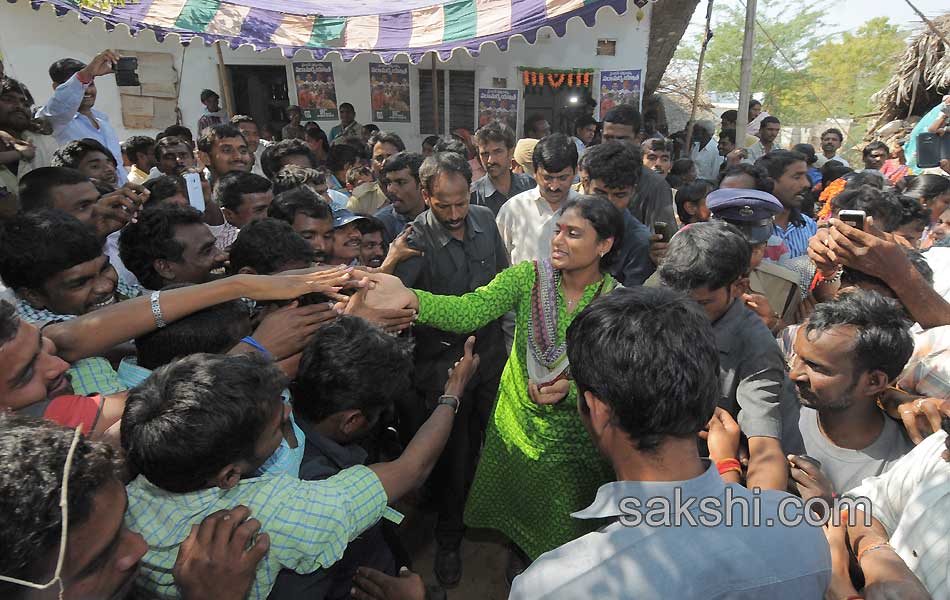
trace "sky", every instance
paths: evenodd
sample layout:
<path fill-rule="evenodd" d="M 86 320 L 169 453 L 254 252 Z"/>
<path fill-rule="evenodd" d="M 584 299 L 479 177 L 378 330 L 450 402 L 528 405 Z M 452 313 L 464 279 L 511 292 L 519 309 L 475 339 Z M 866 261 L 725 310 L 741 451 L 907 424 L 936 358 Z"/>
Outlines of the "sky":
<path fill-rule="evenodd" d="M 832 0 L 826 4 L 828 11 L 826 22 L 833 27 L 835 31 L 846 31 L 858 29 L 865 21 L 875 17 L 888 16 L 894 22 L 909 29 L 922 25 L 921 21 L 904 0 Z M 911 0 L 928 18 L 950 11 L 950 2 L 946 0 Z M 690 29 L 690 34 L 694 31 L 701 33 L 705 16 L 706 0 L 701 0 L 692 18 Z M 743 4 L 737 0 L 714 0 L 714 5 L 721 4 L 739 6 Z"/>

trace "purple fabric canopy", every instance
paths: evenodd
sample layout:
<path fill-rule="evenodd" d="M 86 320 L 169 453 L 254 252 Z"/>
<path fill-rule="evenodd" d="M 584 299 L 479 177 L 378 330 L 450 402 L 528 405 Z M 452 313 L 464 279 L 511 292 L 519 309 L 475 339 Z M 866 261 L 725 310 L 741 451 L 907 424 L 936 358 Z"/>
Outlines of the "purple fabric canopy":
<path fill-rule="evenodd" d="M 337 0 L 239 0 L 143 0 L 109 8 L 84 6 L 70 0 L 32 0 L 31 5 L 37 9 L 44 3 L 54 5 L 59 15 L 75 10 L 84 22 L 97 17 L 102 18 L 109 29 L 124 23 L 133 33 L 150 28 L 161 41 L 170 33 L 178 34 L 184 44 L 198 36 L 206 42 L 223 41 L 235 48 L 247 43 L 259 51 L 279 46 L 288 58 L 299 50 L 310 50 L 318 60 L 333 52 L 339 52 L 345 61 L 363 52 L 373 52 L 387 62 L 404 53 L 413 62 L 418 62 L 428 52 L 436 51 L 442 60 L 447 60 L 455 49 L 462 48 L 477 56 L 483 43 L 493 42 L 506 51 L 511 36 L 522 35 L 533 44 L 539 28 L 549 25 L 558 36 L 564 36 L 568 19 L 579 17 L 589 26 L 593 26 L 596 12 L 603 6 L 610 6 L 617 15 L 627 10 L 627 0 L 403 0 L 397 3 L 381 0 L 362 0 L 358 2 L 341 2 Z M 638 6 L 644 6 L 648 0 L 635 0 Z"/>

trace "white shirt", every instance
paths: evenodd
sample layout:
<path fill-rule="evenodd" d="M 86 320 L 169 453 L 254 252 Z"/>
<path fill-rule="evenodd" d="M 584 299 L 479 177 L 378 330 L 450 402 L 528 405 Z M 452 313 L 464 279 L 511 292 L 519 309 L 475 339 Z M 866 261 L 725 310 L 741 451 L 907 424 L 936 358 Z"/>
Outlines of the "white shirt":
<path fill-rule="evenodd" d="M 759 141 L 747 148 L 748 158 L 743 160 L 742 162 L 751 163 L 755 163 L 755 161 L 763 156 L 767 153 L 763 143 Z M 778 144 L 774 142 L 770 151 L 778 150 L 782 149 Z"/>
<path fill-rule="evenodd" d="M 107 236 L 103 249 L 103 253 L 109 258 L 110 263 L 116 270 L 119 277 L 124 281 L 131 286 L 141 286 L 137 278 L 124 264 L 121 258 L 119 248 L 119 238 L 122 230 L 118 230 Z"/>
<path fill-rule="evenodd" d="M 37 111 L 37 117 L 47 117 L 52 124 L 56 140 L 62 145 L 74 140 L 89 138 L 97 140 L 110 150 L 117 162 L 118 185 L 123 185 L 127 180 L 127 173 L 123 163 L 121 148 L 116 134 L 107 116 L 94 108 L 90 110 L 98 125 L 97 128 L 88 117 L 78 112 L 87 86 L 81 83 L 75 74 L 56 88 L 53 95 L 44 106 Z"/>
<path fill-rule="evenodd" d="M 540 196 L 540 186 L 511 197 L 499 210 L 496 219 L 496 223 L 509 256 L 510 264 L 514 265 L 524 261 L 544 259 L 550 257 L 556 211 Z M 567 199 L 575 198 L 578 194 L 571 189 Z"/>
<path fill-rule="evenodd" d="M 265 144 L 263 140 L 258 144 L 258 146 L 254 153 L 255 160 L 251 172 L 264 177 L 264 173 L 261 166 L 261 157 L 265 148 Z"/>
<path fill-rule="evenodd" d="M 945 299 L 950 300 L 950 248 L 944 247 L 932 247 L 923 254 L 928 264 L 933 271 L 934 280 L 933 285 L 934 289 Z"/>
<path fill-rule="evenodd" d="M 833 160 L 838 162 L 846 167 L 850 167 L 849 163 L 841 156 L 837 154 L 830 158 L 826 157 L 822 152 L 817 155 L 817 162 L 815 163 L 815 167 L 820 169 L 826 163 Z"/>
<path fill-rule="evenodd" d="M 702 149 L 698 149 L 698 144 L 694 145 L 690 158 L 694 161 L 699 177 L 711 181 L 718 181 L 719 173 L 719 167 L 723 159 L 719 154 L 718 149 L 718 142 L 712 138 Z"/>
<path fill-rule="evenodd" d="M 950 465 L 943 458 L 947 434 L 941 430 L 928 437 L 884 474 L 868 479 L 847 494 L 852 497 L 863 496 L 870 500 L 874 517 L 886 528 L 891 546 L 926 587 L 935 600 L 950 600 L 950 562 L 946 561 L 950 553 Z"/>

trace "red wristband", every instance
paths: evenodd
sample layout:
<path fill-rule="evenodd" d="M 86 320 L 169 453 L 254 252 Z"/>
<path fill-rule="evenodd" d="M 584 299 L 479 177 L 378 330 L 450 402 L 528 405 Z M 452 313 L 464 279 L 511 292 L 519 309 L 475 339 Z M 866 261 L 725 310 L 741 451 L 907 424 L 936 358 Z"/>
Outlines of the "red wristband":
<path fill-rule="evenodd" d="M 92 83 L 92 79 L 86 80 L 84 79 L 82 75 L 82 71 L 78 71 L 76 74 L 76 77 L 79 82 L 84 85 L 88 85 Z"/>
<path fill-rule="evenodd" d="M 726 459 L 716 462 L 716 465 L 719 473 L 722 474 L 731 470 L 736 470 L 741 472 L 741 464 L 738 460 L 734 458 L 729 458 L 731 459 Z"/>

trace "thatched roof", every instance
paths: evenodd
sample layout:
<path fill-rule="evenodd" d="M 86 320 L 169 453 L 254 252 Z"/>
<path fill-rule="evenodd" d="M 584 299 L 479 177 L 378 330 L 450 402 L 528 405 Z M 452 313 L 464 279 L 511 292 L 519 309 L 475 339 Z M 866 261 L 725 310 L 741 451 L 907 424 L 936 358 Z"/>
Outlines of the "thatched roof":
<path fill-rule="evenodd" d="M 896 67 L 895 73 L 887 86 L 875 95 L 881 114 L 872 131 L 892 121 L 906 119 L 910 116 L 921 116 L 935 106 L 943 95 L 950 93 L 950 45 L 945 44 L 926 24 L 922 24 L 922 30 L 910 40 L 908 47 Z M 945 39 L 950 40 L 950 13 L 930 20 L 942 34 Z"/>

